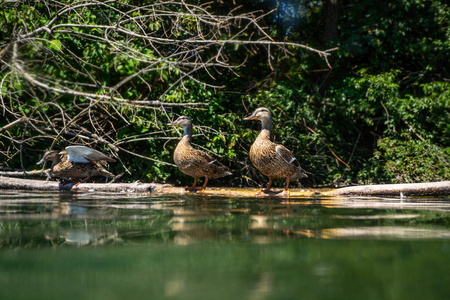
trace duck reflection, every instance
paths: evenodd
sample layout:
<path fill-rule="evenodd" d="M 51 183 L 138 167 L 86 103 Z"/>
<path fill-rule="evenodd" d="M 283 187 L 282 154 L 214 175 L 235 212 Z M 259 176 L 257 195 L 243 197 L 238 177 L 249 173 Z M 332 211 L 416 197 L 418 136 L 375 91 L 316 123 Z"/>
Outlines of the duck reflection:
<path fill-rule="evenodd" d="M 88 208 L 80 203 L 64 202 L 59 202 L 61 203 L 56 203 L 53 208 L 52 215 L 55 217 L 76 216 L 86 216 L 88 213 Z"/>
<path fill-rule="evenodd" d="M 209 212 L 205 214 L 205 208 L 200 207 L 196 209 L 178 208 L 172 209 L 173 215 L 171 222 L 172 226 L 172 230 L 176 233 L 173 240 L 175 244 L 182 245 L 186 245 L 201 241 L 214 239 L 219 237 L 220 233 L 216 230 L 214 230 L 209 226 L 208 226 L 207 222 L 210 217 L 208 217 Z"/>
<path fill-rule="evenodd" d="M 153 209 L 169 210 L 172 214 L 170 225 L 174 244 L 185 245 L 208 240 L 242 240 L 260 244 L 266 244 L 289 239 L 307 238 L 322 239 L 367 238 L 450 238 L 450 231 L 430 228 L 413 228 L 405 226 L 391 226 L 392 222 L 413 220 L 421 214 L 400 213 L 396 214 L 391 211 L 359 215 L 349 215 L 345 210 L 343 214 L 330 214 L 327 200 L 323 207 L 319 200 L 296 200 L 287 202 L 283 200 L 261 201 L 256 205 L 250 205 L 246 207 L 242 200 L 231 201 L 226 204 L 220 199 L 196 198 L 192 203 L 188 200 L 177 205 L 155 205 Z M 347 224 L 343 228 L 341 224 Z"/>
<path fill-rule="evenodd" d="M 181 245 L 186 245 L 203 241 L 212 240 L 243 240 L 261 244 L 283 239 L 290 235 L 283 229 L 279 229 L 276 222 L 272 222 L 275 216 L 289 217 L 291 212 L 288 206 L 278 202 L 274 204 L 269 201 L 263 201 L 259 207 L 251 207 L 237 208 L 237 204 L 232 201 L 225 205 L 222 199 L 195 198 L 197 199 L 191 203 L 184 203 L 177 206 L 157 204 L 153 205 L 152 209 L 171 211 L 172 215 L 170 222 L 173 234 L 173 243 Z"/>
<path fill-rule="evenodd" d="M 450 206 L 446 200 L 420 201 L 416 199 L 370 198 L 292 198 L 288 201 L 276 198 L 230 198 L 210 196 L 189 195 L 161 197 L 144 197 L 114 198 L 110 194 L 95 195 L 89 198 L 88 194 L 79 194 L 75 196 L 68 193 L 48 194 L 35 193 L 32 198 L 27 192 L 17 199 L 17 195 L 5 194 L 5 199 L 0 200 L 0 246 L 5 245 L 24 247 L 28 245 L 78 246 L 99 245 L 123 243 L 171 243 L 182 245 L 212 241 L 243 242 L 265 244 L 294 239 L 396 239 L 400 238 L 417 239 L 435 238 L 440 239 L 450 239 L 450 231 L 438 223 L 446 220 Z M 412 209 L 417 207 L 427 207 L 427 212 Z"/>
<path fill-rule="evenodd" d="M 122 241 L 119 237 L 117 229 L 114 224 L 109 224 L 99 221 L 90 222 L 89 219 L 98 220 L 99 215 L 101 215 L 105 208 L 99 207 L 93 208 L 89 207 L 87 203 L 79 202 L 61 202 L 53 204 L 52 219 L 65 220 L 69 220 L 68 228 L 64 222 L 55 228 L 51 228 L 45 235 L 46 239 L 52 242 L 53 246 L 58 245 L 87 246 L 85 245 L 97 246 L 109 243 L 116 243 Z"/>
<path fill-rule="evenodd" d="M 87 246 L 85 245 L 98 246 L 113 243 L 120 243 L 121 241 L 118 235 L 117 231 L 114 227 L 104 228 L 92 227 L 88 227 L 84 229 L 70 228 L 65 229 L 63 228 L 54 231 L 50 231 L 45 234 L 45 238 L 51 242 L 53 246 L 71 245 L 72 246 Z"/>

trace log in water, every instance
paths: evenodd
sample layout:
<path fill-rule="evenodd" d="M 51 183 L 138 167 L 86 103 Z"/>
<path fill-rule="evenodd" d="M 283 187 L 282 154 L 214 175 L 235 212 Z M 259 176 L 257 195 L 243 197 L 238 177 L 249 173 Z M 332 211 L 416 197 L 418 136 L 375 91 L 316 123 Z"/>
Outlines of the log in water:
<path fill-rule="evenodd" d="M 55 181 L 33 180 L 20 178 L 0 177 L 0 189 L 40 190 L 41 191 L 54 191 L 63 190 L 75 192 L 105 192 L 169 194 L 181 194 L 188 193 L 181 187 L 175 187 L 165 184 L 133 182 L 135 183 L 82 183 L 77 186 L 71 183 L 65 184 Z M 368 185 L 347 187 L 329 190 L 305 189 L 290 189 L 290 197 L 321 196 L 357 195 L 370 196 L 440 196 L 450 194 L 450 181 L 442 181 L 440 182 L 398 184 Z M 244 197 L 254 197 L 258 189 L 240 188 L 208 188 L 203 192 L 196 192 L 206 195 L 214 195 Z M 281 189 L 276 189 L 267 196 L 276 196 Z"/>

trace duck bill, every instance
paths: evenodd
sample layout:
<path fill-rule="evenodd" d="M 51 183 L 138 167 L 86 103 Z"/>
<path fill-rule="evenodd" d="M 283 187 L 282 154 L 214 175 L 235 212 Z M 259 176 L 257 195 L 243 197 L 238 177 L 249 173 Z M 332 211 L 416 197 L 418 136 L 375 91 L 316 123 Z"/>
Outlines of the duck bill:
<path fill-rule="evenodd" d="M 175 122 L 168 123 L 167 126 L 174 126 L 178 125 L 178 122 L 175 121 Z"/>
<path fill-rule="evenodd" d="M 47 160 L 43 157 L 40 161 L 35 164 L 40 165 L 42 164 Z"/>
<path fill-rule="evenodd" d="M 257 118 L 257 116 L 256 116 L 252 114 L 252 115 L 249 116 L 244 118 L 243 120 L 247 120 L 245 121 L 252 120 L 256 120 Z"/>

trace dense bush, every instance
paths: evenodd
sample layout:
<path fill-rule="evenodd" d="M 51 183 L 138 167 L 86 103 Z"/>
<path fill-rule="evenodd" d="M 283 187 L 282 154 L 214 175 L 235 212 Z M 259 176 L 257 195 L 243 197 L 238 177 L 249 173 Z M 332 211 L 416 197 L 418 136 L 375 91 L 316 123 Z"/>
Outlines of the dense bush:
<path fill-rule="evenodd" d="M 324 37 L 325 10 L 329 7 L 322 2 L 266 0 L 262 1 L 242 1 L 242 13 L 260 7 L 267 11 L 279 7 L 276 12 L 260 19 L 260 25 L 268 28 L 273 38 L 307 44 L 319 49 L 340 47 L 330 59 L 333 69 L 329 70 L 324 60 L 314 53 L 292 47 L 290 55 L 279 51 L 269 58 L 263 47 L 224 46 L 223 50 L 231 63 L 237 66 L 245 56 L 245 64 L 223 71 L 214 66 L 207 72 L 192 71 L 193 77 L 179 85 L 171 87 L 178 79 L 183 68 L 175 69 L 161 63 L 159 71 L 139 74 L 137 79 L 113 91 L 129 101 L 158 99 L 170 103 L 207 103 L 201 106 L 147 107 L 104 102 L 100 105 L 91 99 L 49 92 L 31 84 L 6 67 L 1 68 L 2 96 L 11 90 L 15 91 L 10 98 L 3 96 L 0 128 L 22 115 L 36 117 L 47 116 L 49 123 L 16 126 L 0 136 L 0 161 L 4 168 L 29 169 L 48 147 L 62 148 L 72 143 L 86 143 L 87 139 L 80 138 L 83 132 L 93 132 L 104 138 L 104 142 L 92 141 L 92 146 L 117 153 L 121 162 L 111 167 L 115 173 L 126 171 L 125 181 L 140 180 L 186 184 L 191 181 L 173 166 L 172 153 L 181 131 L 166 127 L 167 120 L 182 114 L 190 116 L 194 123 L 194 142 L 197 147 L 213 152 L 235 175 L 211 182 L 211 184 L 244 185 L 261 185 L 267 180 L 250 164 L 248 151 L 259 130 L 259 124 L 242 121 L 243 117 L 262 105 L 273 111 L 273 139 L 291 149 L 310 176 L 301 182 L 306 186 L 346 183 L 415 182 L 450 179 L 450 86 L 449 79 L 450 35 L 449 26 L 450 12 L 447 2 L 438 0 L 392 1 L 377 2 L 365 0 L 341 1 L 337 36 L 331 40 Z M 53 41 L 49 46 L 52 52 L 43 51 L 45 41 L 38 40 L 31 46 L 20 49 L 21 57 L 31 69 L 44 78 L 56 77 L 62 82 L 80 80 L 80 75 L 72 70 L 59 68 L 64 64 L 77 64 L 77 58 L 82 57 L 86 88 L 90 92 L 108 96 L 113 93 L 98 87 L 116 85 L 129 76 L 134 76 L 145 62 L 117 54 L 117 49 L 108 48 L 97 40 L 89 41 L 96 32 L 74 28 L 80 33 L 75 36 L 68 33 L 45 33 L 47 38 Z M 14 6 L 3 4 L 0 21 L 1 49 L 7 49 L 16 25 L 25 23 L 29 31 L 52 18 L 43 5 L 25 1 L 19 15 Z M 202 26 L 195 18 L 181 17 L 175 34 L 182 38 L 191 38 L 190 32 Z M 128 41 L 139 57 L 150 60 L 159 58 L 153 48 L 136 38 Z M 102 10 L 83 11 L 83 20 L 88 24 L 109 24 Z M 210 10 L 218 16 L 234 7 L 231 1 L 210 3 Z M 154 21 L 145 25 L 159 35 L 167 34 L 164 23 Z M 1 54 L 0 59 L 8 65 L 9 54 Z M 77 127 L 70 127 L 72 123 L 65 116 L 77 119 Z M 110 20 L 119 19 L 111 10 Z M 99 86 L 89 84 L 94 77 Z M 50 132 L 60 132 L 56 140 Z M 207 87 L 202 81 L 220 88 Z M 172 51 L 171 45 L 166 45 L 165 51 Z M 135 24 L 126 24 L 131 31 Z"/>

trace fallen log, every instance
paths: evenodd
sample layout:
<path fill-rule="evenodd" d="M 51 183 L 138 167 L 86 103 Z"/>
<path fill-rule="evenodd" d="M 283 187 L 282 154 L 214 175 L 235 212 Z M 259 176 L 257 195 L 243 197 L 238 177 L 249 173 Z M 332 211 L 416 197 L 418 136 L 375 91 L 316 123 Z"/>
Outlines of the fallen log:
<path fill-rule="evenodd" d="M 350 196 L 354 195 L 363 196 L 396 196 L 400 197 L 407 196 L 435 196 L 450 195 L 450 181 L 442 181 L 440 182 L 414 183 L 400 184 L 391 184 L 369 185 L 345 187 L 321 193 L 322 195 L 331 196 L 336 196 L 343 195 Z"/>
<path fill-rule="evenodd" d="M 132 183 L 83 183 L 76 186 L 72 183 L 63 184 L 57 181 L 53 181 L 35 180 L 18 178 L 4 177 L 0 177 L 0 189 L 34 190 L 45 191 L 59 191 L 92 192 L 103 192 L 126 193 L 150 193 L 170 186 L 161 184 L 136 182 Z"/>
<path fill-rule="evenodd" d="M 76 186 L 71 183 L 65 184 L 55 181 L 33 180 L 0 176 L 0 189 L 34 190 L 47 191 L 97 192 L 130 193 L 180 194 L 195 194 L 186 191 L 181 187 L 175 187 L 165 184 L 133 182 L 135 183 L 83 183 Z M 302 189 L 290 189 L 290 197 L 332 196 L 393 196 L 397 197 L 410 196 L 444 196 L 450 194 L 450 181 L 436 182 L 400 184 L 366 185 L 362 186 L 354 186 L 330 190 Z M 197 194 L 209 196 L 250 197 L 254 197 L 258 189 L 250 188 L 208 188 L 202 193 L 198 192 Z M 266 196 L 277 196 L 278 192 L 271 192 Z"/>

